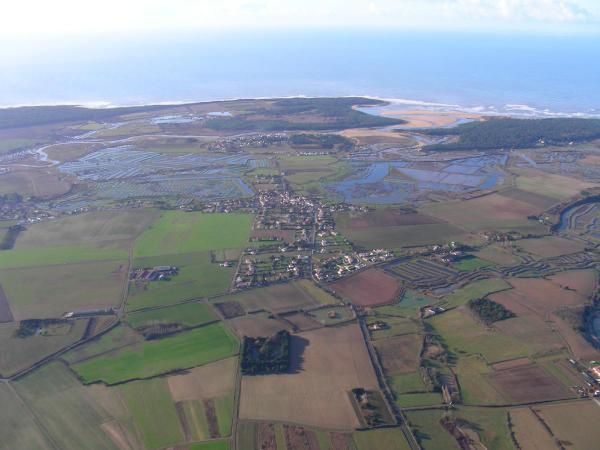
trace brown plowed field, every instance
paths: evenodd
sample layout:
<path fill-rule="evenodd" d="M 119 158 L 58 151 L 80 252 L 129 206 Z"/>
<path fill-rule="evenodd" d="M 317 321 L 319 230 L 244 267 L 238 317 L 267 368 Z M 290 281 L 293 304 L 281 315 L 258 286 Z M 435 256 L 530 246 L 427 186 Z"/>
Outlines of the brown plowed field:
<path fill-rule="evenodd" d="M 284 425 L 284 432 L 287 450 L 318 450 L 320 449 L 316 435 L 313 431 L 305 429 L 306 428 L 290 425 Z"/>
<path fill-rule="evenodd" d="M 290 373 L 260 376 L 244 376 L 242 380 L 239 415 L 241 419 L 292 422 L 336 430 L 351 430 L 360 425 L 347 392 L 353 388 L 378 389 L 377 381 L 360 329 L 356 323 L 343 326 L 323 328 L 293 335 L 291 348 L 292 358 L 292 366 Z"/>
<path fill-rule="evenodd" d="M 586 297 L 590 296 L 595 293 L 597 286 L 597 273 L 593 270 L 579 270 L 575 271 L 561 272 L 551 276 L 548 279 L 560 287 L 568 287 L 569 289 L 573 289 L 582 295 Z"/>
<path fill-rule="evenodd" d="M 521 403 L 548 400 L 552 400 L 573 397 L 574 395 L 570 390 L 542 368 L 534 364 L 523 366 L 493 372 L 488 377 L 491 382 L 502 395 L 516 403 Z"/>
<path fill-rule="evenodd" d="M 531 364 L 531 360 L 528 358 L 520 358 L 506 361 L 504 361 L 492 364 L 491 367 L 495 370 L 502 370 L 513 369 L 519 367 L 526 366 Z"/>
<path fill-rule="evenodd" d="M 258 444 L 258 450 L 278 450 L 277 445 L 276 439 L 275 428 L 274 424 L 270 423 L 260 423 L 257 428 Z"/>
<path fill-rule="evenodd" d="M 397 297 L 400 291 L 400 283 L 396 278 L 378 269 L 368 269 L 338 281 L 333 282 L 329 287 L 354 304 L 367 307 L 388 304 L 394 301 Z"/>
<path fill-rule="evenodd" d="M 414 372 L 418 369 L 419 361 L 419 351 L 421 338 L 415 334 L 411 334 L 392 338 L 379 340 L 374 343 L 374 344 L 386 374 L 398 374 Z"/>

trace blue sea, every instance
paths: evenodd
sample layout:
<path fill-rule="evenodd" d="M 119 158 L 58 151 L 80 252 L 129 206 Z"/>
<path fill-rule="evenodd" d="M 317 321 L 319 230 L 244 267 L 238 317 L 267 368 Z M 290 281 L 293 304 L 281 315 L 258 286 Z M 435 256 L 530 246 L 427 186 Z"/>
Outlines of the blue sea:
<path fill-rule="evenodd" d="M 163 35 L 147 34 L 58 38 L 41 40 L 25 39 L 0 42 L 0 105 L 75 103 L 89 105 L 122 105 L 242 98 L 290 96 L 339 96 L 360 95 L 395 100 L 401 104 L 489 112 L 507 112 L 517 115 L 573 115 L 600 116 L 600 35 L 549 36 L 545 35 L 440 34 L 408 32 L 326 31 L 286 32 L 281 31 L 216 33 L 212 31 Z"/>

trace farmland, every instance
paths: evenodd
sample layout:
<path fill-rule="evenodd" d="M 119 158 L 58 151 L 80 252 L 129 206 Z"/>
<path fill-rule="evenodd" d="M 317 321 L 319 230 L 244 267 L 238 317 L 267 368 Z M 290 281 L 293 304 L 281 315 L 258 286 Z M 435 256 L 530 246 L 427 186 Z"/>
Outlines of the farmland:
<path fill-rule="evenodd" d="M 238 344 L 234 337 L 220 324 L 213 324 L 154 341 L 147 341 L 139 348 L 135 346 L 123 349 L 82 362 L 74 364 L 72 367 L 86 384 L 101 381 L 111 384 L 133 379 L 146 378 L 180 369 L 185 369 L 204 364 L 230 356 L 236 353 Z"/>
<path fill-rule="evenodd" d="M 0 121 L 24 121 L 22 127 L 3 131 L 0 144 L 0 371 L 0 447 L 10 449 L 344 450 L 475 449 L 595 448 L 599 439 L 593 361 L 597 361 L 598 311 L 598 142 L 488 148 L 489 142 L 516 138 L 493 134 L 484 139 L 490 121 L 476 114 L 422 110 L 365 99 L 302 98 L 219 102 L 118 109 L 50 107 L 29 118 L 26 110 L 0 111 Z M 481 147 L 465 148 L 462 129 L 452 136 L 454 124 L 471 120 Z M 392 116 L 376 117 L 389 106 L 397 109 Z M 421 126 L 449 126 L 430 132 Z"/>
<path fill-rule="evenodd" d="M 166 212 L 146 231 L 136 240 L 135 249 L 135 257 L 141 257 L 213 250 L 229 248 L 239 248 L 247 245 L 252 217 L 251 215 L 240 214 L 222 215 L 217 214 L 207 215 L 196 213 Z"/>

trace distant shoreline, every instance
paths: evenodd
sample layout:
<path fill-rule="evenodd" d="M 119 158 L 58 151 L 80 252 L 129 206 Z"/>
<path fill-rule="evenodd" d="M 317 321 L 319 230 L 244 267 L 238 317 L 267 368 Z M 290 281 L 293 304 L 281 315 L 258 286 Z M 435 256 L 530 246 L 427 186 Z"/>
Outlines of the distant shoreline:
<path fill-rule="evenodd" d="M 104 101 L 62 101 L 42 103 L 28 103 L 4 105 L 0 105 L 0 110 L 25 107 L 70 106 L 76 106 L 91 109 L 107 109 L 133 107 L 171 106 L 175 107 L 203 103 L 210 103 L 240 101 L 266 100 L 302 98 L 347 98 L 356 97 L 386 102 L 387 105 L 368 107 L 363 109 L 382 110 L 389 110 L 389 114 L 373 114 L 392 117 L 392 110 L 426 111 L 432 114 L 439 113 L 445 114 L 450 113 L 457 113 L 484 116 L 508 116 L 518 118 L 600 118 L 600 112 L 567 112 L 553 111 L 547 108 L 541 109 L 525 104 L 514 103 L 506 104 L 502 107 L 488 106 L 467 106 L 419 100 L 398 98 L 390 98 L 358 94 L 356 95 L 307 95 L 240 97 L 213 99 L 179 100 L 154 102 L 133 103 L 115 103 Z"/>

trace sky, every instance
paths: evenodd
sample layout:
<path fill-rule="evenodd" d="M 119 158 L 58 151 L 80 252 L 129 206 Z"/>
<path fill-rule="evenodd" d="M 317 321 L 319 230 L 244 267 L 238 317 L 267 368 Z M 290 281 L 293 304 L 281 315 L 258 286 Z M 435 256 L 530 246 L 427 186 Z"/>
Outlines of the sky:
<path fill-rule="evenodd" d="M 19 36 L 82 35 L 93 33 L 135 33 L 152 31 L 167 32 L 214 29 L 266 29 L 289 28 L 298 29 L 321 28 L 353 28 L 445 30 L 470 31 L 521 31 L 551 33 L 578 33 L 587 32 L 600 33 L 600 0 L 594 0 L 101 0 L 19 0 L 3 2 L 0 17 L 0 38 Z"/>

